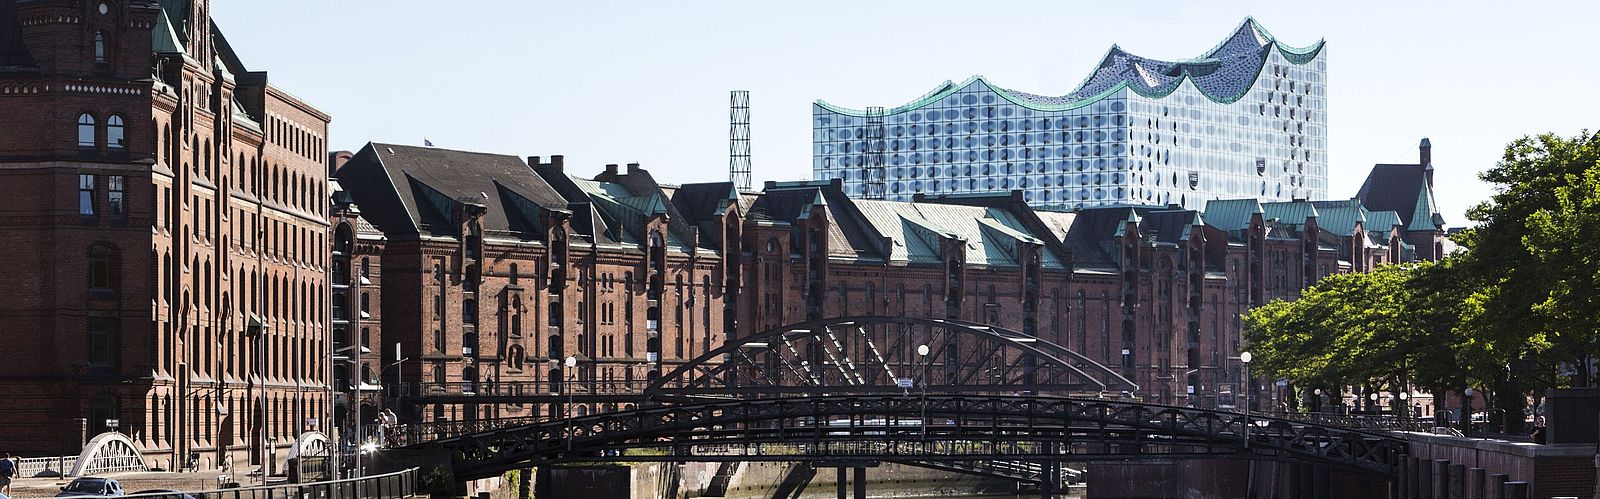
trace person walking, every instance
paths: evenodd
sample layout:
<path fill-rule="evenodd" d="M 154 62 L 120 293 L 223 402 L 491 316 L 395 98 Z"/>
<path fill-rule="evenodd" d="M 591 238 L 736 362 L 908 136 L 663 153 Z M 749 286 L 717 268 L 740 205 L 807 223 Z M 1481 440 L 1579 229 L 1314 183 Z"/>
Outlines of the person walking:
<path fill-rule="evenodd" d="M 7 495 L 12 494 L 12 482 L 18 473 L 17 464 L 12 455 L 7 452 L 0 462 L 0 493 Z"/>

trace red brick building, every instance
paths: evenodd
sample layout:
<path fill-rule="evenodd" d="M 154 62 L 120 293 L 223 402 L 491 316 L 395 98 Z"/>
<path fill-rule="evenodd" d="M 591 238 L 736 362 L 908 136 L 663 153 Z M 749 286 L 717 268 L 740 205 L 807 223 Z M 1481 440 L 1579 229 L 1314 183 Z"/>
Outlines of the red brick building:
<path fill-rule="evenodd" d="M 8 451 L 30 455 L 78 453 L 85 430 L 92 436 L 111 418 L 144 449 L 154 466 L 173 467 L 177 458 L 199 453 L 201 467 L 214 466 L 229 452 L 238 464 L 262 458 L 267 448 L 285 446 L 326 412 L 328 223 L 325 158 L 328 115 L 268 83 L 268 73 L 248 70 L 212 22 L 207 0 L 0 1 L 0 200 L 0 228 L 9 238 L 0 255 L 18 269 L 0 278 L 7 295 L 0 305 L 10 357 L 0 367 L 0 394 L 12 402 L 0 439 Z"/>
<path fill-rule="evenodd" d="M 896 315 L 950 318 L 991 323 L 1049 339 L 1120 370 L 1142 387 L 1134 396 L 1162 403 L 1236 407 L 1243 391 L 1240 314 L 1271 299 L 1292 298 L 1320 277 L 1415 258 L 1398 213 L 1369 211 L 1359 200 L 1263 203 L 1252 200 L 1213 200 L 1204 212 L 1168 207 L 1105 207 L 1067 213 L 1032 210 L 1016 195 L 918 197 L 913 203 L 850 199 L 836 182 L 768 183 L 762 192 L 738 193 L 729 182 L 664 186 L 638 165 L 609 165 L 591 180 L 568 173 L 561 156 L 540 159 L 371 143 L 338 169 L 338 178 L 363 217 L 348 224 L 358 241 L 355 257 L 386 278 L 377 287 L 366 269 L 361 301 L 383 312 L 381 347 L 370 363 L 393 364 L 397 342 L 402 356 L 400 391 L 422 411 L 403 414 L 424 419 L 562 415 L 561 395 L 631 394 L 649 380 L 734 338 L 805 320 L 856 315 Z M 1270 384 L 1256 385 L 1258 408 L 1274 407 L 1282 392 Z M 543 395 L 547 406 L 489 403 L 506 396 Z M 616 408 L 598 401 L 573 408 L 576 413 Z M 562 364 L 570 355 L 578 364 L 570 371 Z"/>

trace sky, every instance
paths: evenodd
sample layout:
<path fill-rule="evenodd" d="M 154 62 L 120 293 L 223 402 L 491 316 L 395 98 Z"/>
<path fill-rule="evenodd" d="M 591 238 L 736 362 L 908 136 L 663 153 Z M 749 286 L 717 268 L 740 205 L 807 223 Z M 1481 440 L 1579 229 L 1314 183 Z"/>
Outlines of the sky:
<path fill-rule="evenodd" d="M 1330 198 L 1353 197 L 1373 163 L 1415 163 L 1420 139 L 1432 138 L 1438 204 L 1449 226 L 1465 225 L 1465 211 L 1494 193 L 1477 175 L 1495 164 L 1509 140 L 1547 132 L 1574 137 L 1600 115 L 1600 100 L 1591 96 L 1600 71 L 1588 58 L 1600 2 L 1400 2 L 934 1 L 623 1 L 216 0 L 211 14 L 250 71 L 268 71 L 270 82 L 333 115 L 330 149 L 357 150 L 369 141 L 421 145 L 523 156 L 565 154 L 569 174 L 591 177 L 609 163 L 639 162 L 665 184 L 727 180 L 730 89 L 750 90 L 754 181 L 809 179 L 811 160 L 811 103 L 819 99 L 850 108 L 903 105 L 944 82 L 981 74 L 999 86 L 1043 95 L 1065 95 L 1083 80 L 1112 44 L 1146 57 L 1171 60 L 1199 57 L 1252 15 L 1283 44 L 1300 47 L 1327 40 Z"/>

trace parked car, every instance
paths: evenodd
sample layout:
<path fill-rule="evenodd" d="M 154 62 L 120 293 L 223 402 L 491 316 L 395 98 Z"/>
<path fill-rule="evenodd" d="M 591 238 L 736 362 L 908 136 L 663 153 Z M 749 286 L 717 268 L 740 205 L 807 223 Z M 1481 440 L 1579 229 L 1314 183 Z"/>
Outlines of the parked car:
<path fill-rule="evenodd" d="M 195 497 L 185 493 L 170 489 L 152 489 L 132 493 L 131 496 L 140 496 L 151 499 L 195 499 Z"/>
<path fill-rule="evenodd" d="M 117 480 L 108 478 L 85 477 L 73 480 L 58 493 L 55 497 L 96 496 L 121 496 L 125 495 L 122 487 Z"/>

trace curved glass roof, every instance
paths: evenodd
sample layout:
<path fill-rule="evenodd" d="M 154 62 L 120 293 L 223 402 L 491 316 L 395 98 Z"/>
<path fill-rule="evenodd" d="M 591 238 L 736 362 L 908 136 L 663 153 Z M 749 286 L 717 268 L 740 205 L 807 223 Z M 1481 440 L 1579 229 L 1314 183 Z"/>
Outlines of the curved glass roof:
<path fill-rule="evenodd" d="M 1325 45 L 1322 39 L 1308 47 L 1300 48 L 1283 45 L 1252 18 L 1247 18 L 1224 41 L 1198 58 L 1180 61 L 1165 61 L 1138 56 L 1113 45 L 1092 73 L 1073 92 L 1060 96 L 1044 96 L 994 86 L 981 76 L 974 76 L 957 85 L 949 80 L 918 99 L 885 112 L 892 114 L 923 107 L 980 81 L 1000 96 L 1018 105 L 1041 111 L 1056 111 L 1073 109 L 1094 103 L 1125 88 L 1149 98 L 1159 98 L 1171 94 L 1187 80 L 1212 101 L 1225 104 L 1236 101 L 1246 95 L 1275 49 L 1292 64 L 1305 64 L 1314 59 Z M 865 111 L 839 107 L 818 99 L 815 104 L 836 113 L 864 117 Z"/>

